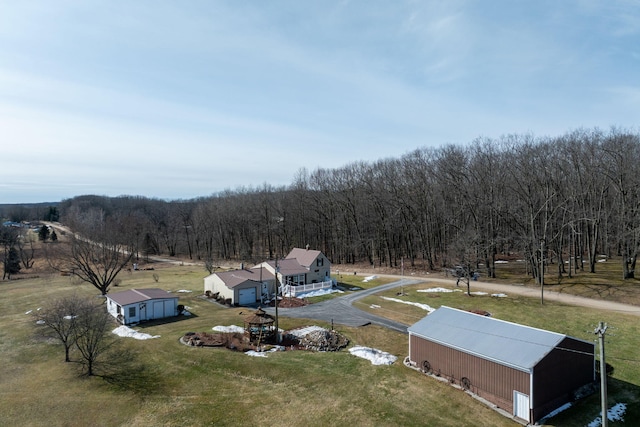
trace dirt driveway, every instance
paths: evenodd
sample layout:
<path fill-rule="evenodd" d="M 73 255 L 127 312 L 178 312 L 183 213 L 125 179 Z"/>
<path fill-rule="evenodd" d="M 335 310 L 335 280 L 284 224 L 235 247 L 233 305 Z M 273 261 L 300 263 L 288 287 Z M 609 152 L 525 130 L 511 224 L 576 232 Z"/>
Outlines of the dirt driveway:
<path fill-rule="evenodd" d="M 637 306 L 610 301 L 587 298 L 574 295 L 547 290 L 544 290 L 544 300 L 555 301 L 569 305 L 579 306 L 598 309 L 607 311 L 640 316 L 640 306 Z M 513 294 L 540 299 L 540 289 L 533 287 L 526 287 L 522 285 L 515 285 L 492 283 L 477 281 L 471 281 L 471 292 L 480 290 L 495 293 Z M 411 278 L 416 280 L 433 283 L 438 283 L 450 286 L 455 286 L 456 280 L 435 276 L 417 277 L 412 275 Z M 379 274 L 378 277 L 386 277 L 401 280 L 404 276 Z"/>

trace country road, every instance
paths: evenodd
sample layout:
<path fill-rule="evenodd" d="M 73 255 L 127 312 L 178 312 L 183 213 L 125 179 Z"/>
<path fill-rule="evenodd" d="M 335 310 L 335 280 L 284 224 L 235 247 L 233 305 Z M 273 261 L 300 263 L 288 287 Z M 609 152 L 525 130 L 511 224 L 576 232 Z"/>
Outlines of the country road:
<path fill-rule="evenodd" d="M 355 308 L 352 304 L 356 301 L 369 295 L 384 291 L 389 289 L 421 283 L 436 284 L 455 286 L 456 280 L 432 276 L 424 277 L 413 276 L 409 278 L 398 275 L 380 274 L 376 276 L 397 279 L 388 284 L 352 293 L 307 306 L 292 308 L 279 308 L 279 315 L 296 318 L 306 318 L 357 327 L 370 324 L 374 324 L 407 334 L 407 325 Z M 564 304 L 598 309 L 600 310 L 640 316 L 640 307 L 626 304 L 602 300 L 598 300 L 567 294 L 544 290 L 544 300 L 560 302 Z M 540 299 L 540 289 L 516 285 L 489 283 L 478 281 L 473 281 L 471 286 L 472 292 L 480 290 L 495 293 L 503 293 Z M 265 309 L 271 314 L 275 314 L 274 308 Z"/>

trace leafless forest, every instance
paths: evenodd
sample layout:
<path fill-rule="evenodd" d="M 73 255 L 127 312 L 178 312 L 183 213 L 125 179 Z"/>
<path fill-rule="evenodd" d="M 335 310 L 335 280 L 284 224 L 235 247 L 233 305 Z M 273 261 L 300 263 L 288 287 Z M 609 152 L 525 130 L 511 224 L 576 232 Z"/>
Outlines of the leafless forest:
<path fill-rule="evenodd" d="M 598 256 L 619 256 L 624 266 L 624 278 L 633 278 L 640 240 L 640 134 L 614 128 L 608 131 L 594 129 L 574 131 L 559 137 L 536 138 L 530 135 L 509 135 L 497 139 L 479 138 L 467 145 L 449 145 L 436 148 L 422 148 L 395 158 L 381 159 L 373 163 L 357 162 L 335 169 L 299 170 L 290 185 L 278 188 L 267 184 L 254 188 L 239 188 L 192 200 L 167 201 L 137 196 L 108 197 L 87 195 L 65 200 L 59 205 L 60 221 L 88 235 L 98 230 L 130 248 L 140 258 L 150 255 L 180 256 L 214 263 L 229 260 L 250 262 L 284 255 L 294 246 L 320 249 L 335 263 L 365 263 L 385 267 L 414 266 L 433 270 L 462 264 L 471 265 L 489 277 L 494 275 L 495 260 L 513 255 L 528 261 L 530 274 L 536 277 L 540 259 L 551 260 L 560 274 L 571 274 L 572 269 L 596 270 Z"/>

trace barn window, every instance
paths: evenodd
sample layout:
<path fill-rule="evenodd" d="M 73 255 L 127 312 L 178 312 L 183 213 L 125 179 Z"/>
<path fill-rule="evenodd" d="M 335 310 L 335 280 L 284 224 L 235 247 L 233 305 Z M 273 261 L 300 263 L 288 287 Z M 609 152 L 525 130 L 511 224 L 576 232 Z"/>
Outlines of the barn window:
<path fill-rule="evenodd" d="M 324 262 L 324 259 L 322 258 L 318 258 L 316 264 L 319 267 L 323 266 Z"/>
<path fill-rule="evenodd" d="M 135 317 L 136 315 L 136 308 L 134 305 L 133 307 L 129 307 L 129 317 Z"/>

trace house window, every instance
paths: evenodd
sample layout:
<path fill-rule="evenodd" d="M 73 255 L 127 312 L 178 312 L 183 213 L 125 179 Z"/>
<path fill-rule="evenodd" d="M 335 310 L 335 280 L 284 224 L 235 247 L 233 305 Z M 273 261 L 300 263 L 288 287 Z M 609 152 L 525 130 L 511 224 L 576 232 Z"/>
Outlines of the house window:
<path fill-rule="evenodd" d="M 318 258 L 316 262 L 316 265 L 319 267 L 323 266 L 324 262 L 324 259 L 322 258 Z"/>
<path fill-rule="evenodd" d="M 133 307 L 129 307 L 129 317 L 135 317 L 136 315 L 136 308 L 135 306 Z"/>
<path fill-rule="evenodd" d="M 120 314 L 121 312 L 121 307 L 119 304 L 117 307 L 117 314 Z"/>

